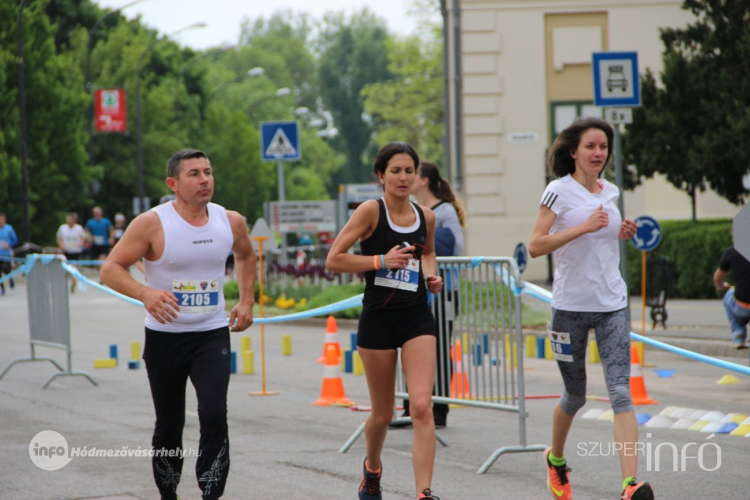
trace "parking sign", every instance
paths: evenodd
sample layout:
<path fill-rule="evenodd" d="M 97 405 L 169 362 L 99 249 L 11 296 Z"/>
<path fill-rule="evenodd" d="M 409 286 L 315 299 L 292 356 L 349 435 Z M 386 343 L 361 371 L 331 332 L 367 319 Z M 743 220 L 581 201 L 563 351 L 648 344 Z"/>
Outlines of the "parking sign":
<path fill-rule="evenodd" d="M 641 102 L 637 52 L 599 52 L 593 54 L 592 65 L 594 82 L 594 105 L 599 106 L 640 106 Z"/>

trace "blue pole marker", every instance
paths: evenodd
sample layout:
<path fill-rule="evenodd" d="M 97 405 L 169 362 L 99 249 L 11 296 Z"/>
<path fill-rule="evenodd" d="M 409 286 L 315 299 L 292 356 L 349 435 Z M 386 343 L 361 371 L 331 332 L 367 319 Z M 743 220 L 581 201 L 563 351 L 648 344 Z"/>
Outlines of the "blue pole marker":
<path fill-rule="evenodd" d="M 475 366 L 480 366 L 482 365 L 483 357 L 483 348 L 481 344 L 478 343 L 473 345 L 473 362 Z"/>
<path fill-rule="evenodd" d="M 232 351 L 231 353 L 230 372 L 232 374 L 236 374 L 237 366 L 237 360 L 236 351 Z"/>
<path fill-rule="evenodd" d="M 482 334 L 483 352 L 484 354 L 488 354 L 490 353 L 489 342 L 489 334 Z"/>
<path fill-rule="evenodd" d="M 110 356 L 109 357 L 116 360 L 118 359 L 118 346 L 115 344 L 111 344 L 109 347 Z"/>
<path fill-rule="evenodd" d="M 514 257 L 517 262 L 520 273 L 523 273 L 526 267 L 528 260 L 528 256 L 527 249 L 524 243 L 520 241 L 516 246 L 514 250 Z"/>
<path fill-rule="evenodd" d="M 353 357 L 354 351 L 352 350 L 346 350 L 344 353 L 344 372 L 347 373 L 353 373 Z"/>
<path fill-rule="evenodd" d="M 545 359 L 545 338 L 547 337 L 537 337 L 537 358 L 540 359 Z"/>
<path fill-rule="evenodd" d="M 357 332 L 353 332 L 349 335 L 351 335 L 351 349 L 352 351 L 356 351 L 357 349 Z"/>
<path fill-rule="evenodd" d="M 653 218 L 649 216 L 640 216 L 634 221 L 638 227 L 636 234 L 631 238 L 631 242 L 641 251 L 649 251 L 655 249 L 660 243 L 662 236 L 661 228 L 658 222 Z"/>
<path fill-rule="evenodd" d="M 138 369 L 140 364 L 138 360 L 129 360 L 128 363 L 128 369 L 132 370 L 137 369 Z"/>

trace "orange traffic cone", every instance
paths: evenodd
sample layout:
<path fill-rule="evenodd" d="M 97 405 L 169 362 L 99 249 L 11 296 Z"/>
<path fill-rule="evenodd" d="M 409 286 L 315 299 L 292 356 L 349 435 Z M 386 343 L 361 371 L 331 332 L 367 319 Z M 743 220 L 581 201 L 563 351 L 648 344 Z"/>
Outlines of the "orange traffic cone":
<path fill-rule="evenodd" d="M 470 395 L 469 381 L 467 374 L 463 371 L 462 362 L 463 353 L 460 339 L 456 339 L 455 345 L 451 349 L 451 358 L 454 364 L 454 368 L 451 383 L 451 398 L 459 398 L 468 399 Z"/>
<path fill-rule="evenodd" d="M 639 354 L 637 347 L 633 344 L 631 344 L 631 369 L 630 388 L 632 401 L 634 405 L 639 405 L 656 404 L 659 402 L 650 398 L 647 392 L 641 366 Z"/>
<path fill-rule="evenodd" d="M 323 406 L 333 405 L 331 404 L 350 406 L 355 403 L 346 397 L 343 382 L 340 376 L 340 366 L 336 359 L 336 351 L 334 345 L 327 345 L 326 350 L 324 374 L 320 398 L 313 403 L 314 405 Z"/>
<path fill-rule="evenodd" d="M 323 347 L 323 351 L 320 358 L 318 359 L 318 363 L 326 363 L 327 346 L 334 345 L 337 363 L 340 363 L 342 355 L 340 345 L 337 339 L 337 325 L 336 320 L 333 316 L 329 316 L 327 320 L 325 342 Z"/>

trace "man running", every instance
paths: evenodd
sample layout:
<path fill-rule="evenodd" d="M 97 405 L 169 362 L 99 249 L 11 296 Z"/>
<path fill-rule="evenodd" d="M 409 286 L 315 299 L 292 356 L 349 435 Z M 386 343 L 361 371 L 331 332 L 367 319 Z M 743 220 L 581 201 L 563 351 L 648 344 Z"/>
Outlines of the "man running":
<path fill-rule="evenodd" d="M 88 237 L 91 242 L 90 254 L 92 259 L 97 260 L 104 260 L 109 252 L 110 248 L 114 243 L 114 228 L 110 220 L 104 217 L 102 209 L 97 206 L 92 209 L 93 218 L 87 221 L 85 227 Z"/>
<path fill-rule="evenodd" d="M 230 331 L 242 331 L 251 326 L 256 266 L 255 256 L 242 215 L 210 202 L 214 191 L 214 179 L 210 162 L 205 153 L 194 149 L 177 151 L 168 161 L 166 182 L 177 198 L 158 206 L 134 219 L 103 265 L 100 276 L 107 285 L 124 294 L 142 301 L 146 309 L 144 358 L 148 374 L 156 415 L 156 423 L 152 443 L 154 454 L 152 461 L 154 478 L 163 500 L 175 500 L 182 469 L 182 434 L 185 417 L 185 389 L 188 377 L 196 389 L 200 428 L 199 457 L 195 468 L 204 499 L 218 499 L 223 493 L 229 469 L 229 450 L 227 416 L 227 394 L 230 372 Z M 223 292 L 225 260 L 231 249 L 234 253 L 240 297 L 227 322 Z M 146 271 L 149 287 L 142 285 L 130 276 L 127 269 L 143 257 Z"/>

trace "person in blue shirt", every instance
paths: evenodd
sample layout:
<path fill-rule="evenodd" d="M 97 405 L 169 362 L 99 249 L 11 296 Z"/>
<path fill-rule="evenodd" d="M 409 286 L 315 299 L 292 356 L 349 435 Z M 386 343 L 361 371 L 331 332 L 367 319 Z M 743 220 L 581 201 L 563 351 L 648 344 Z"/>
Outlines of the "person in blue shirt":
<path fill-rule="evenodd" d="M 12 226 L 6 223 L 6 217 L 4 213 L 0 213 L 0 279 L 5 274 L 10 274 L 12 269 L 13 247 L 17 245 L 18 241 L 16 234 Z M 0 283 L 0 294 L 5 295 L 5 287 L 3 283 Z M 10 289 L 14 288 L 14 281 L 9 279 Z"/>
<path fill-rule="evenodd" d="M 109 219 L 103 217 L 103 210 L 99 207 L 94 207 L 93 212 L 93 218 L 88 220 L 85 226 L 88 238 L 91 243 L 90 255 L 93 259 L 104 260 L 109 252 L 110 247 L 114 244 L 114 228 Z"/>

